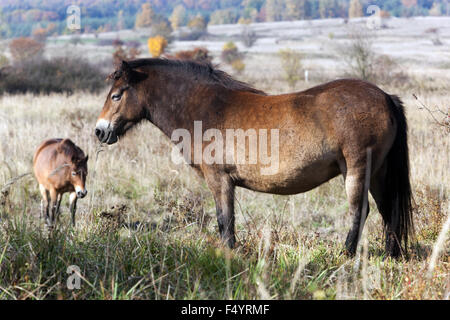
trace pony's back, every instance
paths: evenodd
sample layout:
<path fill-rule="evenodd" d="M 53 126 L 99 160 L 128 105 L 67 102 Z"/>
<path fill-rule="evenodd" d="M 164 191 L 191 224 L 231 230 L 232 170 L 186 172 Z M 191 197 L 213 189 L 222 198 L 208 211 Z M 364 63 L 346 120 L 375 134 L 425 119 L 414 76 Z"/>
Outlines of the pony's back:
<path fill-rule="evenodd" d="M 33 164 L 35 165 L 38 157 L 42 150 L 49 146 L 50 145 L 57 143 L 59 143 L 64 139 L 57 138 L 59 139 L 50 139 L 43 142 L 39 145 L 35 152 L 33 159 Z"/>

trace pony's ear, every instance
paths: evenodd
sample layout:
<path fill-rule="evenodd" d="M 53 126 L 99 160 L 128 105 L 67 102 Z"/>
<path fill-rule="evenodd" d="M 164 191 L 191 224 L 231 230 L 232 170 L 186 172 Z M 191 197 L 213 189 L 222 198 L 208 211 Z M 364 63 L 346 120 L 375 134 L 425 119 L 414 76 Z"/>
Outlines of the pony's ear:
<path fill-rule="evenodd" d="M 78 166 L 80 165 L 87 164 L 87 163 L 89 156 L 90 155 L 87 155 L 83 158 L 78 158 L 75 154 L 72 158 L 72 163 L 76 164 Z"/>
<path fill-rule="evenodd" d="M 73 143 L 70 139 L 63 139 L 59 144 L 57 147 L 57 152 L 62 153 L 69 154 L 70 152 L 70 148 L 72 147 Z"/>
<path fill-rule="evenodd" d="M 132 68 L 127 61 L 123 60 L 122 61 L 120 67 L 117 68 L 117 70 L 110 74 L 106 79 L 107 80 L 117 80 L 121 78 L 123 78 L 125 82 L 130 83 L 136 83 L 143 80 L 147 77 L 147 74 L 140 72 L 137 71 Z"/>
<path fill-rule="evenodd" d="M 130 66 L 128 62 L 122 60 L 121 69 L 120 67 L 121 72 L 121 76 L 123 76 L 125 81 L 129 83 L 136 83 L 145 79 L 147 76 L 146 74 L 135 70 Z"/>
<path fill-rule="evenodd" d="M 122 60 L 121 66 L 120 71 L 121 69 L 121 74 L 124 78 L 124 80 L 128 82 L 132 82 L 133 76 L 133 70 L 129 64 L 126 61 Z"/>
<path fill-rule="evenodd" d="M 129 74 L 131 74 L 133 70 L 132 69 L 128 63 L 124 60 L 122 60 L 121 67 L 122 72 L 126 75 Z"/>

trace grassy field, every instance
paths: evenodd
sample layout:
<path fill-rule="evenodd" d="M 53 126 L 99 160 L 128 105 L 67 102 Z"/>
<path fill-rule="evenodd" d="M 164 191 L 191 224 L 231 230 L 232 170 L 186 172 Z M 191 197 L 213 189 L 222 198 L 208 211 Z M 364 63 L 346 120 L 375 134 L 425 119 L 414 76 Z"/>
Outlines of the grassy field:
<path fill-rule="evenodd" d="M 310 192 L 294 196 L 275 196 L 240 190 L 237 194 L 237 233 L 240 245 L 235 251 L 222 249 L 218 241 L 213 200 L 205 184 L 186 166 L 176 166 L 170 160 L 171 143 L 149 124 L 145 124 L 114 146 L 100 149 L 92 133 L 96 117 L 102 105 L 103 95 L 78 94 L 68 97 L 59 95 L 41 96 L 5 96 L 0 99 L 1 125 L 1 156 L 0 179 L 2 186 L 12 178 L 30 171 L 33 151 L 40 141 L 49 137 L 71 137 L 91 155 L 89 165 L 88 196 L 79 202 L 76 229 L 70 227 L 68 211 L 64 206 L 60 229 L 49 238 L 39 217 L 40 197 L 36 181 L 30 176 L 22 178 L 3 192 L 1 201 L 0 246 L 0 297 L 4 299 L 19 298 L 166 299 L 192 298 L 196 299 L 313 298 L 434 299 L 449 298 L 449 247 L 439 259 L 432 277 L 427 276 L 431 250 L 448 212 L 449 166 L 450 143 L 447 134 L 429 122 L 424 112 L 415 107 L 417 103 L 406 95 L 410 128 L 410 141 L 417 239 L 412 244 L 409 258 L 393 260 L 384 256 L 381 219 L 373 204 L 364 234 L 368 241 L 365 249 L 354 258 L 347 257 L 343 250 L 343 244 L 350 221 L 341 176 Z M 66 288 L 67 268 L 70 264 L 79 266 L 83 277 L 81 289 L 71 291 Z M 433 93 L 422 98 L 431 104 L 443 105 L 445 96 Z"/>
<path fill-rule="evenodd" d="M 93 131 L 107 92 L 100 94 L 76 93 L 70 96 L 54 94 L 38 96 L 24 95 L 0 97 L 0 286 L 0 299 L 383 299 L 450 299 L 450 259 L 449 240 L 435 245 L 450 210 L 450 144 L 449 133 L 433 122 L 431 117 L 412 96 L 416 93 L 421 101 L 431 108 L 448 109 L 448 74 L 445 69 L 433 69 L 433 76 L 424 76 L 417 72 L 432 60 L 410 62 L 413 81 L 407 86 L 394 87 L 381 83 L 383 89 L 402 98 L 405 104 L 409 126 L 409 137 L 416 237 L 411 244 L 408 256 L 396 260 L 384 256 L 382 220 L 371 198 L 371 212 L 365 227 L 359 251 L 355 257 L 348 257 L 344 251 L 344 243 L 351 221 L 341 176 L 309 192 L 293 196 L 276 196 L 238 189 L 236 196 L 236 224 L 239 246 L 232 252 L 219 244 L 214 201 L 205 183 L 187 165 L 176 165 L 170 160 L 171 142 L 149 123 L 141 125 L 113 146 L 99 146 Z M 55 233 L 49 235 L 39 217 L 40 197 L 37 183 L 31 174 L 15 181 L 15 177 L 31 171 L 33 152 L 41 141 L 53 137 L 70 137 L 89 154 L 88 196 L 78 202 L 77 227 L 71 228 L 66 196 L 63 201 L 61 222 Z M 275 54 L 265 53 L 246 56 L 247 69 L 238 77 L 274 94 L 289 91 L 279 71 L 268 74 L 260 68 L 261 63 L 278 65 Z M 73 265 L 79 266 L 82 278 L 80 289 L 69 290 L 67 268 Z M 431 261 L 432 251 L 439 248 L 440 252 L 435 263 Z M 334 78 L 340 71 L 333 69 L 323 80 Z M 296 91 L 316 84 L 299 82 Z M 430 264 L 434 264 L 433 272 L 429 274 Z"/>

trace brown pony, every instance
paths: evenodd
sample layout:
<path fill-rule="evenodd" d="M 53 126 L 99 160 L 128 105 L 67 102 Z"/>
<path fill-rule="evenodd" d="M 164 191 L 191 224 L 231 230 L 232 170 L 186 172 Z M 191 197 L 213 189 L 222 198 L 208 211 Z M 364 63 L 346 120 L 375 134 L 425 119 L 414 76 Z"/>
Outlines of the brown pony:
<path fill-rule="evenodd" d="M 113 144 L 132 127 L 143 119 L 149 120 L 170 138 L 176 129 L 184 129 L 192 137 L 196 135 L 194 121 L 202 121 L 201 135 L 212 128 L 225 135 L 228 129 L 241 129 L 247 133 L 252 130 L 277 129 L 279 134 L 278 169 L 274 174 L 261 174 L 262 163 L 223 162 L 219 163 L 196 162 L 194 152 L 189 153 L 186 159 L 199 174 L 204 177 L 214 197 L 220 234 L 230 247 L 235 247 L 234 220 L 234 195 L 236 186 L 262 192 L 289 195 L 308 191 L 341 174 L 344 178 L 350 213 L 354 216 L 346 241 L 346 248 L 350 254 L 354 254 L 368 212 L 367 199 L 370 191 L 384 220 L 386 240 L 386 251 L 393 256 L 399 255 L 402 249 L 402 241 L 407 247 L 408 235 L 412 233 L 411 195 L 407 139 L 407 125 L 402 104 L 398 97 L 386 93 L 374 85 L 364 81 L 347 79 L 333 81 L 301 92 L 272 96 L 233 79 L 225 73 L 209 65 L 188 61 L 179 61 L 159 59 L 142 59 L 123 63 L 109 78 L 114 81 L 96 125 L 95 133 L 101 142 Z M 237 138 L 219 154 L 219 158 L 231 147 L 246 147 L 246 140 L 238 146 Z M 204 149 L 214 142 L 203 141 L 200 147 Z M 271 148 L 271 153 L 278 151 Z"/>
<path fill-rule="evenodd" d="M 73 227 L 75 225 L 75 221 L 76 203 L 78 198 L 84 198 L 87 193 L 85 186 L 87 171 L 87 164 L 88 156 L 85 156 L 83 151 L 69 139 L 50 139 L 43 142 L 37 149 L 34 155 L 33 164 L 34 172 L 39 184 L 40 191 L 42 196 L 41 217 L 44 211 L 46 222 L 49 227 L 53 227 L 55 222 L 58 219 L 61 200 L 64 193 L 70 192 L 70 209 Z"/>

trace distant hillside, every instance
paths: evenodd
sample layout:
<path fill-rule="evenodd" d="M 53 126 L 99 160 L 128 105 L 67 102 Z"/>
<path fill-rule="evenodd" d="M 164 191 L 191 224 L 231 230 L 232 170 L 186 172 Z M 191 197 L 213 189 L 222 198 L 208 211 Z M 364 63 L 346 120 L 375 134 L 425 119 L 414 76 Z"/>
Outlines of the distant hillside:
<path fill-rule="evenodd" d="M 449 15 L 449 0 L 317 0 L 176 0 L 172 1 L 160 0 L 58 0 L 0 0 L 0 36 L 5 37 L 14 37 L 36 35 L 51 35 L 67 33 L 66 22 L 66 10 L 71 5 L 79 5 L 81 10 L 82 32 L 99 32 L 135 28 L 136 16 L 143 11 L 142 4 L 151 4 L 151 8 L 146 14 L 157 15 L 161 18 L 167 19 L 176 15 L 177 21 L 175 27 L 186 23 L 200 14 L 208 24 L 225 24 L 274 21 L 313 19 L 336 17 L 347 18 L 350 12 L 357 16 L 371 14 L 367 12 L 368 5 L 376 5 L 382 10 L 382 14 L 395 16 L 442 15 Z"/>

